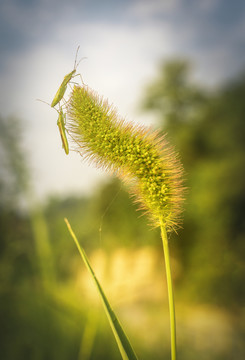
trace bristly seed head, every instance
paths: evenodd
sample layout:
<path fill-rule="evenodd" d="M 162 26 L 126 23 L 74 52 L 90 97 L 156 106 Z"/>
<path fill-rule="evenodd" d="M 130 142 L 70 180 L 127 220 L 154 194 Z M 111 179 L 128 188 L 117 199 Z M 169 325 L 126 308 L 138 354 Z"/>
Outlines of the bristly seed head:
<path fill-rule="evenodd" d="M 76 144 L 77 151 L 83 154 L 97 165 L 110 171 L 130 183 L 132 192 L 141 206 L 149 215 L 155 226 L 165 225 L 168 231 L 173 230 L 179 227 L 180 216 L 182 212 L 183 194 L 183 171 L 177 155 L 170 147 L 163 136 L 158 132 L 153 132 L 147 128 L 127 123 L 117 115 L 115 109 L 93 91 L 86 86 L 74 86 L 67 108 L 67 127 L 71 136 Z"/>

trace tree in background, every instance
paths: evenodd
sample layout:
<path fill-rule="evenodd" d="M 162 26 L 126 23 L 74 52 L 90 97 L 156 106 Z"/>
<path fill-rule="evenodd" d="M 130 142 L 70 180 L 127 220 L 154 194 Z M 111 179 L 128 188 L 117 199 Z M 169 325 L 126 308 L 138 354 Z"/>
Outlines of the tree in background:
<path fill-rule="evenodd" d="M 69 306 L 59 304 L 52 295 L 47 293 L 43 285 L 43 277 L 40 270 L 40 253 L 37 252 L 35 235 L 33 231 L 33 221 L 39 222 L 39 237 L 43 243 L 45 238 L 43 231 L 43 225 L 40 226 L 40 217 L 30 212 L 23 211 L 23 199 L 26 205 L 30 199 L 30 176 L 22 140 L 22 122 L 16 118 L 6 118 L 0 117 L 0 153 L 1 157 L 0 176 L 0 299 L 0 339 L 1 357 L 7 360 L 14 359 L 18 360 L 27 359 L 50 359 L 58 356 L 59 359 L 76 358 L 81 337 L 76 321 L 81 321 L 81 312 L 72 317 L 73 322 L 69 319 L 64 310 L 70 311 Z"/>
<path fill-rule="evenodd" d="M 23 133 L 22 124 L 17 118 L 13 117 L 6 118 L 0 117 L 0 156 L 1 160 L 0 175 L 0 205 L 1 211 L 6 211 L 11 209 L 15 209 L 19 206 L 19 202 L 28 185 L 29 176 L 29 172 L 26 164 L 24 152 L 22 148 L 21 135 Z"/>
<path fill-rule="evenodd" d="M 245 149 L 244 132 L 245 106 L 244 102 L 245 94 L 245 78 L 244 74 L 224 87 L 212 92 L 194 84 L 190 75 L 191 65 L 183 60 L 174 60 L 163 65 L 160 69 L 159 77 L 147 88 L 143 108 L 155 112 L 162 124 L 162 128 L 173 138 L 177 148 L 181 155 L 187 175 L 188 194 L 185 226 L 181 233 L 181 244 L 177 239 L 174 245 L 183 265 L 182 284 L 189 294 L 203 300 L 227 304 L 239 305 L 244 302 L 245 295 L 242 283 L 245 273 L 243 262 L 245 246 L 245 224 L 244 220 L 245 200 Z"/>

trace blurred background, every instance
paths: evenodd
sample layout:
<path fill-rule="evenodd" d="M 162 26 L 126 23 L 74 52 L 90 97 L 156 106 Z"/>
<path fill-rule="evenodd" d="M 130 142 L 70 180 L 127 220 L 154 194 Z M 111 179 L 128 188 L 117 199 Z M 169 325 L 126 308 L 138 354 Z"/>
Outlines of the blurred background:
<path fill-rule="evenodd" d="M 120 355 L 98 296 L 62 219 L 67 217 L 88 254 L 95 271 L 140 359 L 170 359 L 169 318 L 163 256 L 159 231 L 148 226 L 148 219 L 140 216 L 125 187 L 116 179 L 90 166 L 75 151 L 66 156 L 62 148 L 57 126 L 57 113 L 36 99 L 51 102 L 64 76 L 73 69 L 76 50 L 80 44 L 78 59 L 84 57 L 78 68 L 85 83 L 109 100 L 127 120 L 161 129 L 180 154 L 185 169 L 188 192 L 185 207 L 183 229 L 169 239 L 176 300 L 178 359 L 240 360 L 245 358 L 245 291 L 244 286 L 245 224 L 244 220 L 245 198 L 245 4 L 243 0 L 225 1 L 164 0 L 48 1 L 2 0 L 0 6 L 0 233 L 0 336 L 1 358 L 6 360 L 91 359 L 120 359 Z"/>

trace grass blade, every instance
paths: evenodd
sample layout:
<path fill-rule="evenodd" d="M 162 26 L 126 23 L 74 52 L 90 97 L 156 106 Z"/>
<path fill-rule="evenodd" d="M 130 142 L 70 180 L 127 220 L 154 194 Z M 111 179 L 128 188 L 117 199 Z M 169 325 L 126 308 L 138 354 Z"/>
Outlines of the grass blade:
<path fill-rule="evenodd" d="M 90 264 L 86 254 L 84 250 L 80 245 L 67 219 L 65 217 L 65 221 L 69 231 L 87 268 L 93 279 L 102 301 L 106 313 L 118 346 L 123 360 L 137 360 L 137 357 L 120 323 L 111 307 L 99 282 Z"/>

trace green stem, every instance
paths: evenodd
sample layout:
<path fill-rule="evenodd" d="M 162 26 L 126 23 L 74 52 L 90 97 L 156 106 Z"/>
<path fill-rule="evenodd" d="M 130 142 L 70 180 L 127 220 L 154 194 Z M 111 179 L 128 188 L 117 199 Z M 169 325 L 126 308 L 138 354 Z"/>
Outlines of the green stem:
<path fill-rule="evenodd" d="M 176 360 L 176 331 L 175 310 L 174 300 L 173 289 L 170 262 L 169 249 L 167 235 L 166 229 L 164 225 L 162 223 L 161 228 L 161 234 L 163 245 L 166 272 L 167 284 L 168 294 L 169 306 L 170 318 L 171 340 L 171 358 L 172 360 Z"/>

